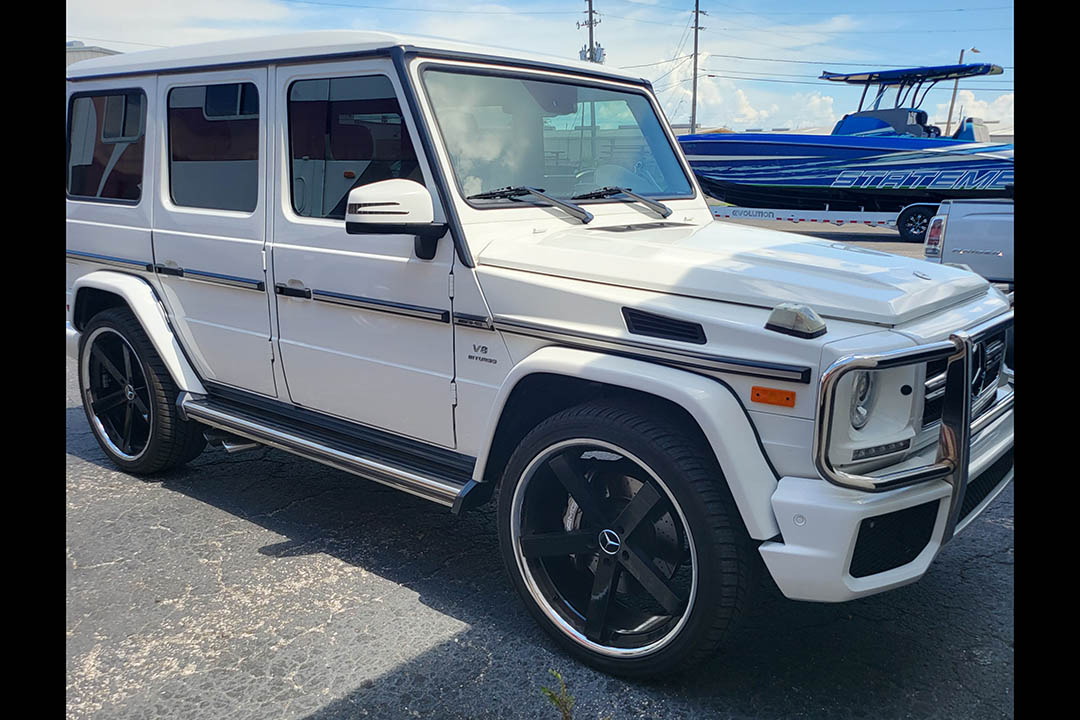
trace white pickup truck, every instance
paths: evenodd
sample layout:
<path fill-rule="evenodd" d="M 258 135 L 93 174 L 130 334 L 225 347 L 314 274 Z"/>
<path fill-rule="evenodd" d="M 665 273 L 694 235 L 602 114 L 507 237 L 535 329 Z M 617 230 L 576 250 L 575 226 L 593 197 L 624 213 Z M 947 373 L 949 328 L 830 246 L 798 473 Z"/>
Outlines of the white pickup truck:
<path fill-rule="evenodd" d="M 1014 208 L 1012 199 L 978 199 L 974 200 L 947 200 L 942 202 L 937 212 L 928 225 L 924 247 L 924 257 L 929 262 L 964 265 L 993 283 L 1013 286 L 1014 262 Z"/>
<path fill-rule="evenodd" d="M 1012 199 L 976 199 L 972 200 L 947 200 L 942 202 L 937 212 L 928 225 L 924 245 L 924 259 L 931 262 L 964 266 L 987 279 L 1008 294 L 1011 302 L 1014 280 L 1014 207 Z M 1013 368 L 1013 334 L 1011 328 L 1006 335 L 1006 365 Z"/>

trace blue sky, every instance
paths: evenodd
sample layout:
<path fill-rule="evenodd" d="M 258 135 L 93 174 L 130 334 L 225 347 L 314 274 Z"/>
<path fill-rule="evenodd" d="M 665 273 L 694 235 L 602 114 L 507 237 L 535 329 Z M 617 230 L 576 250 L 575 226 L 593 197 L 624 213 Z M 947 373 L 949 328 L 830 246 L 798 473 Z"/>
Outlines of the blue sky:
<path fill-rule="evenodd" d="M 988 62 L 1006 67 L 1004 75 L 961 81 L 955 114 L 976 115 L 1005 127 L 1013 124 L 1013 5 L 1005 0 L 911 0 L 901 3 L 866 0 L 823 0 L 816 2 L 785 0 L 701 0 L 703 30 L 700 35 L 698 123 L 706 127 L 724 126 L 732 128 L 827 127 L 857 106 L 860 90 L 816 80 L 822 71 L 847 72 L 893 66 L 955 64 L 961 48 L 978 48 L 980 54 L 965 53 L 965 62 Z M 439 0 L 225 0 L 67 0 L 67 38 L 127 52 L 211 40 L 313 29 L 372 29 L 431 35 L 574 58 L 587 39 L 587 31 L 574 26 L 585 19 L 585 2 L 578 0 L 478 2 Z M 607 52 L 606 65 L 617 67 L 638 66 L 632 69 L 652 81 L 670 122 L 689 122 L 692 66 L 691 0 L 593 0 L 601 19 L 594 35 Z M 922 108 L 944 123 L 952 84 L 943 83 L 931 91 Z"/>

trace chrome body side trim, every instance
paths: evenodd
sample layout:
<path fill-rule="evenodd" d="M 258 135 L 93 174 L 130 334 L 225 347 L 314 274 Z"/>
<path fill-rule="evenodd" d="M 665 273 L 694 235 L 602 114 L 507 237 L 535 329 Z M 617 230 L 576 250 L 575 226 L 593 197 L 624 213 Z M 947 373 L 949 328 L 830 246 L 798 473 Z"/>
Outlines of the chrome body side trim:
<path fill-rule="evenodd" d="M 658 345 L 629 339 L 605 337 L 589 333 L 509 319 L 496 315 L 493 319 L 494 328 L 503 332 L 551 340 L 567 346 L 589 349 L 598 349 L 613 353 L 697 370 L 736 374 L 784 380 L 809 384 L 811 369 L 807 367 L 727 357 L 691 350 Z"/>
<path fill-rule="evenodd" d="M 68 259 L 96 262 L 101 264 L 132 269 L 151 270 L 151 264 L 145 261 L 135 260 L 93 253 L 71 250 L 70 249 L 65 252 Z"/>
<path fill-rule="evenodd" d="M 382 312 L 446 323 L 450 322 L 450 310 L 444 310 L 355 296 L 325 290 L 311 289 L 311 296 L 313 300 L 373 311 Z"/>
<path fill-rule="evenodd" d="M 454 324 L 460 325 L 472 328 L 487 330 L 491 331 L 495 329 L 491 319 L 485 316 L 454 312 L 453 319 Z"/>
<path fill-rule="evenodd" d="M 381 483 L 448 507 L 452 506 L 462 490 L 462 486 L 421 474 L 377 460 L 345 452 L 310 437 L 259 423 L 256 419 L 226 412 L 205 403 L 205 398 L 185 392 L 180 395 L 177 403 L 185 417 L 232 433 Z"/>

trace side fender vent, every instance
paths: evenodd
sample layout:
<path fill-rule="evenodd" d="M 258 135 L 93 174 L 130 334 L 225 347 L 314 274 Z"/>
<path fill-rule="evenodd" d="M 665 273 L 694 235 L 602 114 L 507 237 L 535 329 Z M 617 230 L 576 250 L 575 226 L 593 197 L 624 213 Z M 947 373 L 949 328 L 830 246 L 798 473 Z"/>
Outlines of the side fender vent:
<path fill-rule="evenodd" d="M 638 310 L 624 307 L 622 311 L 629 333 L 634 334 L 667 339 L 698 344 L 705 344 L 707 340 L 703 328 L 700 324 L 688 322 Z"/>

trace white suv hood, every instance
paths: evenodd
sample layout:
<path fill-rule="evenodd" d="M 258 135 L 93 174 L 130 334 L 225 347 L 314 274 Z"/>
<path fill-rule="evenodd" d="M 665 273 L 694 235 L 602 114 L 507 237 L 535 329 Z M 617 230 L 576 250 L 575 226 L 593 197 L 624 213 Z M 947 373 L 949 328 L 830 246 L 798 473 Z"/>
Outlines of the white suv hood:
<path fill-rule="evenodd" d="M 806 303 L 823 316 L 886 325 L 900 324 L 986 292 L 989 283 L 972 272 L 816 238 L 722 222 L 713 222 L 703 226 L 668 224 L 629 230 L 611 230 L 591 225 L 522 237 L 505 237 L 489 243 L 478 255 L 479 264 L 768 308 L 785 301 Z"/>

